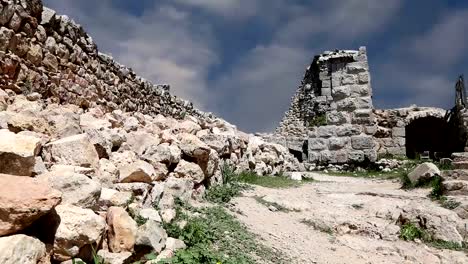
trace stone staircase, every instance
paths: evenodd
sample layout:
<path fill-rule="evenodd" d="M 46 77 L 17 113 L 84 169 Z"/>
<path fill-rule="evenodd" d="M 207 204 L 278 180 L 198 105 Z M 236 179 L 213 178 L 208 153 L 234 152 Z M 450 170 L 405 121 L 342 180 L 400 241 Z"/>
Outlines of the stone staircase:
<path fill-rule="evenodd" d="M 452 156 L 453 160 L 452 164 L 454 169 L 450 170 L 442 171 L 444 194 L 447 197 L 448 201 L 452 201 L 459 204 L 454 210 L 460 217 L 464 219 L 468 219 L 468 152 L 464 152 L 460 153 L 454 153 Z"/>

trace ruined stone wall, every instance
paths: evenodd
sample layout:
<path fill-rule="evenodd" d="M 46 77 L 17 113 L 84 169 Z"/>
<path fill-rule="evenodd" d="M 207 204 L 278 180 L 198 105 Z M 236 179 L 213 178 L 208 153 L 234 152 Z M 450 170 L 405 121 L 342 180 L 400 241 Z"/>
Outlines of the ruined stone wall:
<path fill-rule="evenodd" d="M 114 61 L 112 57 L 99 52 L 97 47 L 90 36 L 84 31 L 82 27 L 66 16 L 57 15 L 53 10 L 43 7 L 41 0 L 1 0 L 0 5 L 0 84 L 2 88 L 24 93 L 38 92 L 51 102 L 60 103 L 71 103 L 87 108 L 99 105 L 108 110 L 120 109 L 126 111 L 137 111 L 147 114 L 161 114 L 178 118 L 188 114 L 199 116 L 205 115 L 193 107 L 192 103 L 180 99 L 169 94 L 169 85 L 155 85 L 137 75 L 130 69 Z"/>
<path fill-rule="evenodd" d="M 376 116 L 377 129 L 374 137 L 376 141 L 376 149 L 379 155 L 384 155 L 388 154 L 396 156 L 406 156 L 406 126 L 410 124 L 413 121 L 421 118 L 430 117 L 435 117 L 441 119 L 443 119 L 447 111 L 439 108 L 425 107 L 420 107 L 412 106 L 412 107 L 393 109 L 379 110 L 374 110 L 375 118 Z"/>
<path fill-rule="evenodd" d="M 270 139 L 283 144 L 292 149 L 303 149 L 304 158 L 313 163 L 341 163 L 354 162 L 375 161 L 377 157 L 373 135 L 377 131 L 373 113 L 372 94 L 368 61 L 365 47 L 361 47 L 358 51 L 344 51 L 326 52 L 316 57 L 306 71 L 304 78 L 292 101 L 291 107 L 286 113 L 275 133 Z"/>

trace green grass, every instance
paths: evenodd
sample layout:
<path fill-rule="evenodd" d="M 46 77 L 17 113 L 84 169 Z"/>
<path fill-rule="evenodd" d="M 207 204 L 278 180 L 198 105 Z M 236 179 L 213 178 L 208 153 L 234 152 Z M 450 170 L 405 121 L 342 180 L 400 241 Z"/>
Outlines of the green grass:
<path fill-rule="evenodd" d="M 252 172 L 243 172 L 237 176 L 237 180 L 240 182 L 249 184 L 256 185 L 268 188 L 272 188 L 276 189 L 287 188 L 299 187 L 305 183 L 312 182 L 314 179 L 303 179 L 302 181 L 298 181 L 290 179 L 283 176 L 260 176 Z"/>
<path fill-rule="evenodd" d="M 237 175 L 230 166 L 222 166 L 223 183 L 222 185 L 212 186 L 205 192 L 204 198 L 208 201 L 219 204 L 224 204 L 230 202 L 235 196 L 240 196 L 243 191 L 249 188 L 249 185 L 256 185 L 271 188 L 289 188 L 298 187 L 306 183 L 313 181 L 313 179 L 303 179 L 302 181 L 298 181 L 282 176 L 260 176 L 253 172 L 243 172 Z"/>
<path fill-rule="evenodd" d="M 460 251 L 464 251 L 468 252 L 468 245 L 464 242 L 461 244 L 451 241 L 446 241 L 438 239 L 434 239 L 433 235 L 432 235 L 425 230 L 413 223 L 405 223 L 401 228 L 399 237 L 403 240 L 408 241 L 414 241 L 418 239 L 428 245 L 436 248 Z"/>
<path fill-rule="evenodd" d="M 178 209 L 177 219 L 171 224 L 165 224 L 165 228 L 169 236 L 183 240 L 186 244 L 187 248 L 176 252 L 174 257 L 160 262 L 161 263 L 181 264 L 202 263 L 245 264 L 251 264 L 256 263 L 255 259 L 260 258 L 264 260 L 268 263 L 289 263 L 287 259 L 282 258 L 280 254 L 272 251 L 272 250 L 261 245 L 257 242 L 254 235 L 248 232 L 247 228 L 235 219 L 235 217 L 227 213 L 224 208 L 218 206 L 214 207 L 199 208 L 195 208 L 185 205 Z M 178 223 L 185 220 L 187 224 L 182 229 Z"/>
<path fill-rule="evenodd" d="M 441 206 L 444 208 L 451 210 L 455 209 L 461 205 L 461 203 L 448 198 L 445 196 L 441 196 L 438 200 Z"/>

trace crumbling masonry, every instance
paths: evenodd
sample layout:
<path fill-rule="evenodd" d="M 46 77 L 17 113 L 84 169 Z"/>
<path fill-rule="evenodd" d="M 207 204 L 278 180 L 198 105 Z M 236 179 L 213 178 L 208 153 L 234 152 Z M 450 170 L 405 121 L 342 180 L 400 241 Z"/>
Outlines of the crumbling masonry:
<path fill-rule="evenodd" d="M 265 136 L 269 139 L 285 146 L 301 160 L 305 162 L 327 164 L 374 162 L 381 155 L 405 155 L 412 156 L 417 155 L 427 150 L 433 155 L 446 156 L 456 151 L 463 151 L 465 144 L 465 130 L 459 116 L 447 119 L 447 110 L 429 107 L 413 107 L 385 110 L 377 110 L 373 108 L 371 79 L 365 46 L 357 51 L 351 50 L 344 50 L 324 53 L 315 57 L 312 63 L 307 69 L 303 80 L 292 100 L 292 104 L 273 135 Z"/>

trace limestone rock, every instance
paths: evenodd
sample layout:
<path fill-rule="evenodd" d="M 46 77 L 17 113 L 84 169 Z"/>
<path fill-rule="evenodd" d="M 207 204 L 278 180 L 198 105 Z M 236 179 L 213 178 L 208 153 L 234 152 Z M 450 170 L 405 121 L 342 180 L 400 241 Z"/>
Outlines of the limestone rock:
<path fill-rule="evenodd" d="M 184 201 L 188 201 L 192 194 L 192 193 L 194 186 L 194 182 L 190 179 L 177 178 L 173 177 L 169 177 L 164 183 L 163 196 L 169 196 L 182 199 Z"/>
<path fill-rule="evenodd" d="M 52 171 L 52 172 L 38 176 L 48 181 L 51 187 L 60 191 L 63 193 L 62 204 L 68 204 L 78 206 L 84 208 L 93 208 L 96 204 L 100 196 L 101 192 L 101 185 L 97 182 L 90 179 L 86 176 L 81 174 L 73 173 L 62 173 L 59 171 Z"/>
<path fill-rule="evenodd" d="M 157 146 L 153 145 L 147 148 L 143 156 L 144 159 L 152 164 L 160 163 L 164 163 L 169 165 L 172 164 L 176 164 L 180 161 L 182 153 L 179 147 L 175 145 L 171 145 L 168 143 L 163 143 Z"/>
<path fill-rule="evenodd" d="M 128 252 L 114 253 L 112 253 L 106 250 L 98 250 L 97 255 L 103 260 L 103 264 L 126 264 L 130 263 L 130 260 L 132 256 L 132 253 Z"/>
<path fill-rule="evenodd" d="M 27 227 L 42 216 L 46 214 L 61 202 L 61 192 L 50 188 L 45 182 L 32 178 L 0 174 L 0 236 L 11 234 L 19 231 Z"/>
<path fill-rule="evenodd" d="M 421 164 L 414 169 L 413 171 L 408 174 L 409 180 L 410 178 L 411 183 L 415 184 L 419 181 L 422 180 L 426 180 L 432 178 L 432 177 L 437 175 L 441 175 L 440 171 L 435 164 L 427 162 L 422 164 Z"/>
<path fill-rule="evenodd" d="M 133 252 L 137 233 L 137 224 L 122 207 L 110 207 L 107 213 L 107 223 L 109 227 L 108 234 L 108 240 L 110 251 L 114 253 L 129 252 Z"/>
<path fill-rule="evenodd" d="M 180 133 L 177 137 L 179 141 L 179 146 L 183 153 L 188 156 L 194 158 L 198 160 L 207 160 L 209 156 L 210 150 L 210 148 L 198 138 L 194 135 L 185 133 Z"/>
<path fill-rule="evenodd" d="M 204 180 L 205 176 L 204 172 L 203 171 L 198 164 L 185 161 L 186 160 L 181 160 L 177 166 L 174 171 L 178 178 L 188 178 L 192 179 L 196 183 L 200 183 Z"/>
<path fill-rule="evenodd" d="M 28 264 L 47 263 L 46 257 L 47 257 L 45 245 L 39 240 L 35 238 L 24 235 L 12 235 L 14 236 L 2 237 L 0 239 L 0 263 L 5 264 Z"/>
<path fill-rule="evenodd" d="M 54 243 L 54 259 L 58 261 L 66 261 L 78 255 L 80 251 L 80 249 L 87 245 L 98 243 L 101 239 L 104 233 L 106 225 L 104 219 L 96 214 L 91 209 L 83 209 L 79 207 L 71 205 L 60 205 L 56 207 L 56 211 L 61 220 L 57 230 Z"/>
<path fill-rule="evenodd" d="M 41 147 L 41 139 L 33 136 L 30 136 L 15 134 L 7 130 L 0 130 L 0 173 L 12 174 L 22 176 L 32 176 L 36 162 L 36 156 L 39 152 Z"/>
<path fill-rule="evenodd" d="M 165 248 L 174 252 L 180 249 L 184 249 L 187 247 L 185 243 L 181 240 L 169 237 L 166 241 L 166 245 Z"/>
<path fill-rule="evenodd" d="M 132 193 L 130 192 L 121 192 L 113 189 L 103 188 L 101 192 L 101 195 L 99 199 L 99 208 L 105 212 L 108 208 L 113 206 L 122 207 L 126 206 L 131 200 L 132 198 Z"/>
<path fill-rule="evenodd" d="M 77 166 L 97 168 L 99 163 L 99 157 L 94 146 L 91 142 L 89 138 L 86 134 L 77 135 L 68 137 L 52 142 L 48 144 L 44 147 L 45 157 L 46 162 L 53 162 L 58 164 L 73 165 Z"/>
<path fill-rule="evenodd" d="M 149 219 L 146 223 L 138 228 L 136 244 L 140 246 L 147 246 L 152 248 L 155 252 L 160 253 L 164 248 L 166 243 L 167 235 L 166 231 L 162 228 L 158 222 Z"/>
<path fill-rule="evenodd" d="M 145 209 L 141 209 L 138 214 L 143 218 L 146 219 L 160 223 L 162 222 L 161 218 L 157 210 L 156 210 L 152 208 L 143 208 Z"/>
<path fill-rule="evenodd" d="M 155 137 L 151 134 L 146 132 L 134 131 L 136 132 L 131 132 L 127 134 L 126 139 L 127 137 L 127 143 L 131 150 L 135 152 L 138 155 L 142 155 L 148 147 L 153 147 L 158 146 L 160 142 L 159 138 Z"/>
<path fill-rule="evenodd" d="M 152 165 L 144 161 L 139 160 L 127 165 L 121 166 L 119 169 L 119 180 L 121 183 L 142 182 L 147 183 L 151 183 L 155 178 L 156 173 Z"/>

